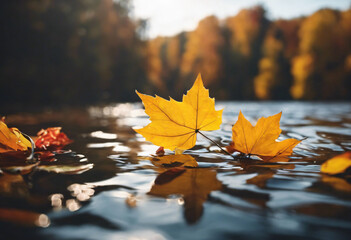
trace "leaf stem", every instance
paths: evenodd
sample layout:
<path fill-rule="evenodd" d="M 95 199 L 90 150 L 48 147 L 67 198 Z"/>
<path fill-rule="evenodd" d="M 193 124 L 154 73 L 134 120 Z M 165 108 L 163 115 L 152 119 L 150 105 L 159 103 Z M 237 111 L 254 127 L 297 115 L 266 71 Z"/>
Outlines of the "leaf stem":
<path fill-rule="evenodd" d="M 198 131 L 198 133 L 208 140 L 215 144 L 218 148 L 220 148 L 221 151 L 230 156 L 234 159 L 236 160 L 236 158 L 227 151 L 225 150 L 217 143 L 202 133 L 203 132 Z"/>

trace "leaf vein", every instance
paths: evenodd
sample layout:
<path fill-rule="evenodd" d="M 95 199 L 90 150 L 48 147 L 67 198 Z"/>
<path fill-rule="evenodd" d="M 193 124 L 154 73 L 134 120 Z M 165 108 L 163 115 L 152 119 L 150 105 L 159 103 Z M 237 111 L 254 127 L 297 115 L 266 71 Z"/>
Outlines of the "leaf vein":
<path fill-rule="evenodd" d="M 185 125 L 179 123 L 175 121 L 171 118 L 170 117 L 166 112 L 157 105 L 155 103 L 151 102 L 151 103 L 159 109 L 170 121 L 180 126 L 187 128 L 192 129 L 192 128 Z"/>

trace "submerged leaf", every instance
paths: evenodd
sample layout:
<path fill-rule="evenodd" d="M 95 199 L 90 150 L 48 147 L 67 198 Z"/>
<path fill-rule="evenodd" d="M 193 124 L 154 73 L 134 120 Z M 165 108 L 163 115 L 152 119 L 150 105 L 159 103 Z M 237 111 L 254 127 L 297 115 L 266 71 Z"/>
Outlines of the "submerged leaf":
<path fill-rule="evenodd" d="M 33 169 L 39 165 L 39 162 L 37 162 L 33 164 L 28 164 L 16 166 L 15 165 L 2 168 L 3 170 L 13 174 L 20 174 L 24 175 L 29 173 L 32 172 Z"/>
<path fill-rule="evenodd" d="M 14 151 L 25 151 L 30 150 L 32 146 L 30 141 L 22 135 L 22 133 L 16 128 L 8 128 L 6 124 L 2 121 L 0 121 L 0 153 L 2 153 Z"/>
<path fill-rule="evenodd" d="M 280 136 L 281 130 L 279 124 L 282 112 L 277 114 L 266 118 L 264 117 L 260 118 L 255 126 L 250 125 L 252 124 L 244 117 L 240 110 L 238 120 L 235 124 L 232 129 L 233 134 L 232 137 L 233 142 L 229 148 L 229 149 L 241 152 L 242 153 L 250 155 L 256 155 L 266 157 L 265 160 L 270 160 L 267 157 L 275 158 L 279 156 L 280 157 L 285 157 L 291 155 L 293 151 L 293 148 L 302 141 L 295 139 L 287 139 L 277 143 L 276 139 Z"/>
<path fill-rule="evenodd" d="M 147 140 L 158 146 L 162 146 L 167 149 L 173 150 L 177 149 L 184 150 L 192 148 L 196 143 L 196 134 L 200 131 L 209 131 L 219 129 L 222 121 L 222 110 L 216 111 L 214 99 L 209 97 L 209 91 L 204 87 L 200 73 L 192 87 L 183 98 L 183 102 L 178 102 L 173 99 L 167 100 L 158 96 L 154 97 L 142 94 L 137 92 L 145 107 L 145 111 L 150 117 L 151 123 L 140 129 L 135 129 L 136 132 L 144 136 L 146 140 Z"/>
<path fill-rule="evenodd" d="M 345 152 L 345 153 L 338 155 L 328 160 L 321 165 L 321 172 L 333 175 L 338 174 L 344 173 L 347 169 L 351 167 L 351 152 Z"/>
<path fill-rule="evenodd" d="M 36 168 L 39 170 L 43 170 L 44 171 L 57 173 L 66 174 L 80 174 L 93 168 L 93 164 L 91 162 L 90 164 L 80 165 L 40 165 Z"/>

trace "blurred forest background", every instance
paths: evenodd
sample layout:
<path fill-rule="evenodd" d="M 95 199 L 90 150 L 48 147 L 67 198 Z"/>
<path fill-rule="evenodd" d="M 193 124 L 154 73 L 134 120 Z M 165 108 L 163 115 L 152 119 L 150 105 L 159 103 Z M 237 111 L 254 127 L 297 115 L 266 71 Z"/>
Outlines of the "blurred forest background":
<path fill-rule="evenodd" d="M 181 96 L 192 84 L 200 71 L 206 86 L 211 89 L 211 95 L 221 100 L 286 100 L 290 99 L 313 100 L 342 100 L 351 99 L 351 9 L 344 11 L 322 9 L 309 16 L 293 19 L 272 21 L 267 18 L 265 8 L 258 6 L 241 10 L 237 15 L 224 19 L 218 19 L 212 15 L 202 20 L 194 31 L 181 33 L 172 37 L 144 38 L 148 21 L 131 18 L 131 2 L 127 0 L 114 1 L 110 0 L 14 0 L 0 2 L 1 33 L 0 86 L 0 108 L 14 106 L 18 109 L 24 109 L 28 106 L 51 106 L 76 105 L 138 100 L 134 90 L 146 93 L 173 97 L 179 100 Z"/>

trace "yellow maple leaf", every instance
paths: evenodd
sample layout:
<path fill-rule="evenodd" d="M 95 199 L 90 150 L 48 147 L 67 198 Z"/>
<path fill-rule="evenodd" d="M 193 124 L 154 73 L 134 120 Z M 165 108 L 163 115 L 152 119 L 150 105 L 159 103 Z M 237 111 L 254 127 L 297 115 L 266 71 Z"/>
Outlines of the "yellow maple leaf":
<path fill-rule="evenodd" d="M 328 160 L 321 165 L 321 172 L 333 175 L 338 174 L 344 173 L 347 169 L 351 167 L 351 152 L 346 152 L 342 154 L 340 154 Z"/>
<path fill-rule="evenodd" d="M 256 155 L 264 157 L 282 157 L 292 155 L 293 149 L 300 141 L 296 139 L 288 139 L 278 142 L 276 140 L 279 136 L 281 132 L 279 125 L 280 120 L 281 116 L 281 112 L 275 115 L 265 118 L 265 117 L 260 118 L 254 127 L 244 116 L 240 111 L 239 115 L 238 120 L 234 125 L 232 129 L 232 137 L 233 143 L 231 146 L 233 149 L 242 153 L 250 155 Z"/>
<path fill-rule="evenodd" d="M 0 153 L 2 153 L 12 151 L 25 151 L 29 149 L 31 149 L 32 146 L 30 141 L 24 137 L 20 131 L 16 128 L 8 128 L 6 124 L 2 121 L 0 121 Z"/>
<path fill-rule="evenodd" d="M 222 121 L 222 110 L 215 111 L 215 103 L 214 99 L 209 97 L 209 92 L 204 86 L 200 73 L 192 87 L 183 98 L 182 102 L 179 102 L 171 98 L 169 101 L 158 96 L 153 97 L 148 95 L 142 94 L 136 91 L 144 105 L 146 114 L 150 116 L 151 123 L 140 129 L 135 129 L 136 132 L 144 136 L 146 140 L 151 142 L 154 144 L 171 150 L 178 149 L 184 150 L 192 148 L 196 142 L 196 136 L 199 131 L 210 131 L 219 129 Z"/>

